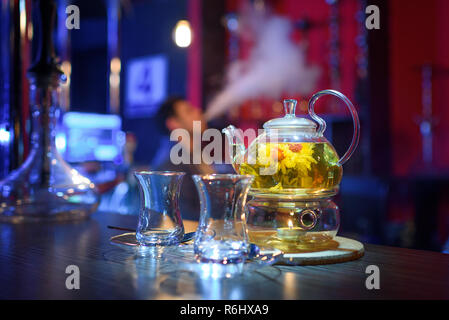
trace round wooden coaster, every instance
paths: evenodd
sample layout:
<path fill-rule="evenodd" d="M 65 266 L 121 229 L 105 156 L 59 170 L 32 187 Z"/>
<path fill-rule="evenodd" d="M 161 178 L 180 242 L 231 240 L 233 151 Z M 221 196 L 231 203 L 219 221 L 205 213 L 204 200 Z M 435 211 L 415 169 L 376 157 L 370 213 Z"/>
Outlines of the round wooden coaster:
<path fill-rule="evenodd" d="M 331 249 L 326 249 L 322 251 L 316 251 L 284 254 L 282 259 L 277 264 L 300 265 L 318 265 L 338 263 L 355 260 L 363 256 L 364 252 L 364 245 L 358 241 L 342 237 L 335 237 L 333 241 L 335 242 Z"/>

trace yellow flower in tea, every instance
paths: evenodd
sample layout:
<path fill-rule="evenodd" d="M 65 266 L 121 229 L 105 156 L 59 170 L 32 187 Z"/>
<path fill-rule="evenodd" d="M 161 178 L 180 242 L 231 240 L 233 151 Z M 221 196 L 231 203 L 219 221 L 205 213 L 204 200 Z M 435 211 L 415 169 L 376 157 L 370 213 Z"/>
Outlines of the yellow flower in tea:
<path fill-rule="evenodd" d="M 286 144 L 282 145 L 282 149 L 285 154 L 285 159 L 281 163 L 281 170 L 285 170 L 284 173 L 285 174 L 287 169 L 296 169 L 306 176 L 307 170 L 311 170 L 311 163 L 318 163 L 313 157 L 313 146 L 309 144 L 302 144 L 296 143 L 294 144 Z"/>

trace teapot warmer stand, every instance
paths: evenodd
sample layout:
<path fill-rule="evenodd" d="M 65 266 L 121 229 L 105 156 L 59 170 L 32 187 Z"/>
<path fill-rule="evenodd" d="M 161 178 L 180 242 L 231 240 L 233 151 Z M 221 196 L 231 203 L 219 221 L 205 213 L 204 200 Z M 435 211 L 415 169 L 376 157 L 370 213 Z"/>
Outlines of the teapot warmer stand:
<path fill-rule="evenodd" d="M 333 240 L 336 244 L 334 247 L 328 250 L 310 252 L 292 253 L 284 254 L 283 258 L 276 264 L 297 265 L 320 265 L 340 263 L 360 259 L 364 254 L 364 247 L 361 242 L 348 238 L 336 236 Z"/>
<path fill-rule="evenodd" d="M 303 199 L 296 200 L 288 199 L 270 199 L 263 196 L 251 195 L 254 197 L 248 201 L 246 207 L 248 216 L 247 221 L 250 241 L 279 249 L 283 252 L 283 256 L 278 263 L 290 265 L 320 265 L 344 262 L 358 259 L 364 255 L 364 247 L 361 242 L 336 235 L 340 225 L 340 212 L 338 207 L 331 198 Z"/>

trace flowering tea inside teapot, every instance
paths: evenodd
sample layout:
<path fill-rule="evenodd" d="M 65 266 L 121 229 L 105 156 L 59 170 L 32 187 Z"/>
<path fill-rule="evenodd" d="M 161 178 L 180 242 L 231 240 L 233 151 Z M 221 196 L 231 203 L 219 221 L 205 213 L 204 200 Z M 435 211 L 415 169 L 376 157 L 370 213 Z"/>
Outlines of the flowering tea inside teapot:
<path fill-rule="evenodd" d="M 266 192 L 279 193 L 287 189 L 312 189 L 331 189 L 335 187 L 340 183 L 342 175 L 342 166 L 338 163 L 339 158 L 334 148 L 328 142 L 291 142 L 285 143 L 281 142 L 277 143 L 268 142 L 266 143 L 258 143 L 249 147 L 249 152 L 250 156 L 241 165 L 237 165 L 237 169 L 240 174 L 249 174 L 256 177 L 252 185 L 252 189 L 267 189 Z M 274 169 L 272 174 L 263 174 L 263 169 L 274 165 Z M 306 190 L 297 190 L 295 191 L 303 194 Z M 251 159 L 251 154 L 255 154 L 255 159 Z"/>

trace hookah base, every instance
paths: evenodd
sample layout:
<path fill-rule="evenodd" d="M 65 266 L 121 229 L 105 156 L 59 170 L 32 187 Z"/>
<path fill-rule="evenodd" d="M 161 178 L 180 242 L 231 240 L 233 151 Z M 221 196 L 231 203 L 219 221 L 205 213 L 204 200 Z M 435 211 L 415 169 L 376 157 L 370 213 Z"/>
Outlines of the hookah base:
<path fill-rule="evenodd" d="M 73 221 L 82 220 L 88 218 L 92 213 L 96 211 L 98 204 L 81 205 L 79 204 L 67 205 L 57 208 L 40 207 L 33 204 L 27 204 L 29 205 L 16 206 L 11 210 L 2 210 L 0 214 L 0 222 L 13 223 L 54 222 Z"/>

